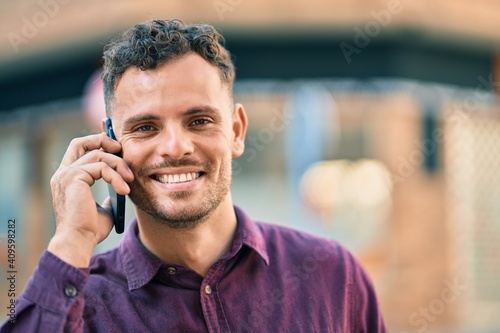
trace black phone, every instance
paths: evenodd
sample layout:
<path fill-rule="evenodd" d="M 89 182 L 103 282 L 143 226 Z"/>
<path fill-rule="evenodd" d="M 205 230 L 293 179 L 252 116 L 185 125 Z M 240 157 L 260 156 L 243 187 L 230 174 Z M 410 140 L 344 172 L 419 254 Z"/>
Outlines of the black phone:
<path fill-rule="evenodd" d="M 123 195 L 117 194 L 113 187 L 108 183 L 108 188 L 109 194 L 111 201 L 112 215 L 116 233 L 120 234 L 124 232 L 125 208 L 125 196 Z M 113 130 L 112 125 L 111 119 L 107 118 L 105 122 L 106 132 L 111 139 L 116 140 L 116 138 Z M 118 153 L 117 156 L 121 156 Z"/>

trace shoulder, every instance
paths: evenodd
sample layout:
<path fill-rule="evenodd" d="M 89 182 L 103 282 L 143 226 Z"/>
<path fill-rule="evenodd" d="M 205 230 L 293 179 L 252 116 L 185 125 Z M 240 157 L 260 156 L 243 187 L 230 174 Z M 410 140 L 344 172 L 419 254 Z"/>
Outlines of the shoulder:
<path fill-rule="evenodd" d="M 343 246 L 334 240 L 314 235 L 303 231 L 297 230 L 284 226 L 262 222 L 254 222 L 261 231 L 265 240 L 267 251 L 271 258 L 290 260 L 302 265 L 313 265 L 313 263 L 322 264 L 325 269 L 329 269 L 346 271 L 347 274 L 354 273 L 360 266 L 354 256 Z"/>
<path fill-rule="evenodd" d="M 261 231 L 266 242 L 267 247 L 275 250 L 284 249 L 293 253 L 300 252 L 310 254 L 318 253 L 324 251 L 331 253 L 338 253 L 338 255 L 344 255 L 347 250 L 336 241 L 288 227 L 265 222 L 254 222 Z"/>
<path fill-rule="evenodd" d="M 328 318 L 338 318 L 347 328 L 342 331 L 363 332 L 385 332 L 385 330 L 372 283 L 362 266 L 351 252 L 336 241 L 297 230 L 282 226 L 259 222 L 254 222 L 262 233 L 269 258 L 269 265 L 268 270 L 276 283 L 286 290 L 292 304 L 299 298 L 304 309 L 312 309 L 312 315 L 324 315 Z"/>
<path fill-rule="evenodd" d="M 320 289 L 313 289 L 321 294 L 331 293 L 333 298 L 338 297 L 337 293 L 344 293 L 342 297 L 348 297 L 349 302 L 364 304 L 368 302 L 376 303 L 373 285 L 368 275 L 360 263 L 350 251 L 336 241 L 286 227 L 266 223 L 256 222 L 264 237 L 269 258 L 269 265 L 274 269 L 276 274 L 280 274 L 284 280 L 290 286 L 302 286 L 311 292 L 311 286 L 324 286 Z M 361 310 L 355 308 L 356 312 Z"/>

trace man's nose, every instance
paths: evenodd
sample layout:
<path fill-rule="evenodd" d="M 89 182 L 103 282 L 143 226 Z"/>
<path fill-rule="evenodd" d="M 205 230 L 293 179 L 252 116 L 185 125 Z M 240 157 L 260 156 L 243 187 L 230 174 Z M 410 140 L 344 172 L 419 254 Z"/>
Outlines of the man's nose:
<path fill-rule="evenodd" d="M 157 150 L 160 155 L 164 157 L 169 157 L 173 159 L 179 159 L 194 152 L 194 145 L 192 141 L 192 138 L 188 130 L 179 126 L 167 126 L 163 131 L 159 137 L 159 141 Z"/>

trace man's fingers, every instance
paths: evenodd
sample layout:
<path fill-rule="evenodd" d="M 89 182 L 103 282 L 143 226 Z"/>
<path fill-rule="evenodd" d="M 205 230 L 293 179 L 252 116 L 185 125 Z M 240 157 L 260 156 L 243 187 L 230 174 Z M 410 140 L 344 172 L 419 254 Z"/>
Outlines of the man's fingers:
<path fill-rule="evenodd" d="M 83 156 L 72 164 L 72 166 L 82 166 L 93 163 L 98 162 L 104 162 L 119 173 L 127 183 L 133 181 L 134 177 L 132 172 L 128 166 L 123 159 L 119 157 L 103 151 L 95 150 L 90 152 Z"/>
<path fill-rule="evenodd" d="M 95 163 L 90 163 L 80 166 L 74 168 L 78 171 L 85 171 L 83 172 L 79 172 L 79 178 L 83 181 L 92 186 L 96 179 L 97 180 L 102 178 L 103 180 L 112 185 L 115 190 L 118 194 L 126 195 L 130 192 L 130 188 L 119 173 L 112 168 L 105 162 L 93 162 Z"/>
<path fill-rule="evenodd" d="M 102 148 L 106 151 L 112 153 L 117 153 L 121 151 L 121 145 L 116 141 L 108 137 L 105 133 L 100 133 L 102 134 L 97 134 L 79 138 L 76 138 L 72 140 L 63 158 L 61 164 L 63 166 L 69 166 L 88 152 Z"/>

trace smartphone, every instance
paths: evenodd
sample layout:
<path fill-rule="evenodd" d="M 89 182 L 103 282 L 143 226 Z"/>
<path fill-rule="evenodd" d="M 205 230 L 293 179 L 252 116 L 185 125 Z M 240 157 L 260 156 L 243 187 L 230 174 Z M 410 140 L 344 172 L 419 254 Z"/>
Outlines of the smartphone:
<path fill-rule="evenodd" d="M 113 187 L 108 183 L 108 189 L 111 202 L 112 215 L 116 233 L 120 234 L 124 232 L 125 208 L 125 196 L 123 195 L 117 194 Z M 107 136 L 116 141 L 116 138 L 113 130 L 112 125 L 111 119 L 107 118 L 105 122 Z M 117 156 L 121 156 L 118 153 Z"/>

